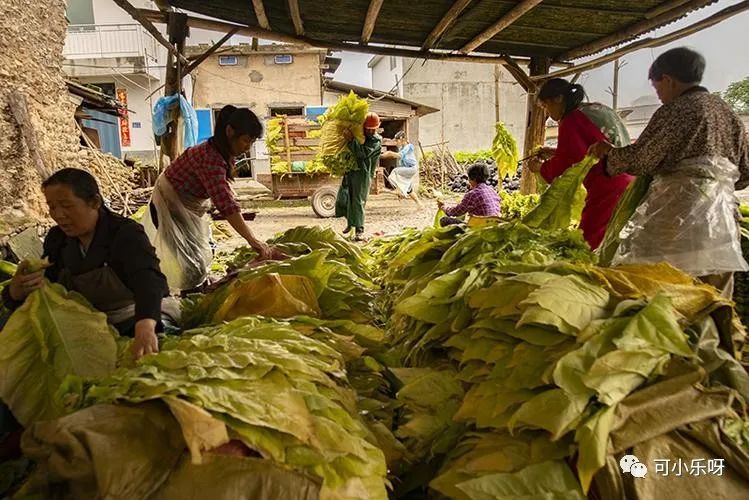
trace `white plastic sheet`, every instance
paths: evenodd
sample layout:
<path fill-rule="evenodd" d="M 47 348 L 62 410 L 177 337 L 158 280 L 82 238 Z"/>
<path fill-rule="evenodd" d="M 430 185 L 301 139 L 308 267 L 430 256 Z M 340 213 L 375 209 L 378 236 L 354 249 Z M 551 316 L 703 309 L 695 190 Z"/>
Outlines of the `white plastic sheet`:
<path fill-rule="evenodd" d="M 200 285 L 206 279 L 213 254 L 210 244 L 211 233 L 210 222 L 207 213 L 209 206 L 209 201 L 178 194 L 167 178 L 162 174 L 157 180 L 152 195 L 150 208 L 143 217 L 142 223 L 148 236 L 155 248 L 160 261 L 161 270 L 167 278 L 169 288 L 173 291 L 192 289 Z M 156 222 L 152 216 L 153 208 L 156 212 Z"/>
<path fill-rule="evenodd" d="M 749 270 L 748 266 L 742 255 L 737 210 L 738 204 L 734 187 L 739 175 L 738 167 L 724 157 L 705 156 L 683 160 L 671 174 L 655 176 L 642 202 L 620 233 L 620 245 L 613 259 L 612 265 L 622 264 L 666 262 L 696 277 L 714 274 Z"/>

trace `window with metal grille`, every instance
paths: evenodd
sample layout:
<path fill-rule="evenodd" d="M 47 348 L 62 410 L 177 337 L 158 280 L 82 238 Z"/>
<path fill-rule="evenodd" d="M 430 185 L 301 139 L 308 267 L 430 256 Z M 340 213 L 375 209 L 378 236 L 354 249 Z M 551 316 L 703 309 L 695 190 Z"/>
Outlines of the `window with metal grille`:
<path fill-rule="evenodd" d="M 293 56 L 288 54 L 283 54 L 281 55 L 275 55 L 274 58 L 274 63 L 277 64 L 292 64 L 293 62 Z"/>
<path fill-rule="evenodd" d="M 238 64 L 238 60 L 237 56 L 233 55 L 221 55 L 218 60 L 220 66 L 231 66 L 236 65 Z"/>

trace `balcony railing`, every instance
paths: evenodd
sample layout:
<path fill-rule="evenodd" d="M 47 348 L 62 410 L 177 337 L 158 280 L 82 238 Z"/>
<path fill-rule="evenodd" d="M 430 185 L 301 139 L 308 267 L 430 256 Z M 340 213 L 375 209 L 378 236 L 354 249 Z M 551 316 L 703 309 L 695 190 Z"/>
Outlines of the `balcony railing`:
<path fill-rule="evenodd" d="M 68 28 L 63 52 L 63 56 L 68 59 L 84 59 L 130 57 L 140 57 L 149 58 L 149 62 L 155 63 L 160 46 L 156 40 L 139 24 L 116 24 L 114 25 L 70 25 Z"/>

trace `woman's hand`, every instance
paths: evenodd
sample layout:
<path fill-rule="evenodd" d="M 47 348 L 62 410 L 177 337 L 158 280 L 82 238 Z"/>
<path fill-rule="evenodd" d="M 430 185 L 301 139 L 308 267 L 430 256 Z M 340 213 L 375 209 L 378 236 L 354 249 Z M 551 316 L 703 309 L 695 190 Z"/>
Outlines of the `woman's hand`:
<path fill-rule="evenodd" d="M 156 321 L 149 318 L 145 318 L 136 322 L 135 329 L 134 341 L 132 345 L 132 351 L 133 357 L 137 360 L 146 355 L 159 352 L 158 340 L 156 334 Z"/>
<path fill-rule="evenodd" d="M 31 273 L 27 273 L 29 265 L 27 261 L 23 261 L 19 265 L 9 285 L 9 293 L 11 298 L 18 302 L 24 301 L 30 293 L 42 287 L 44 276 L 44 270 Z"/>
<path fill-rule="evenodd" d="M 257 240 L 251 243 L 252 248 L 259 254 L 257 260 L 261 260 L 261 261 L 270 259 L 272 255 L 272 251 L 271 246 L 264 242 L 259 240 Z"/>
<path fill-rule="evenodd" d="M 542 160 L 547 160 L 553 157 L 556 153 L 556 148 L 548 147 L 543 147 L 538 151 L 536 156 Z"/>
<path fill-rule="evenodd" d="M 591 145 L 587 153 L 587 154 L 595 157 L 600 159 L 605 158 L 608 154 L 614 147 L 611 143 L 604 141 Z"/>
<path fill-rule="evenodd" d="M 527 160 L 526 166 L 533 174 L 539 173 L 542 167 L 543 163 L 540 158 L 537 156 Z"/>
<path fill-rule="evenodd" d="M 348 141 L 351 141 L 353 138 L 353 134 L 351 130 L 347 128 L 343 130 L 342 134 L 344 138 Z"/>
<path fill-rule="evenodd" d="M 290 257 L 277 247 L 273 246 L 272 248 L 271 246 L 271 259 L 279 261 L 284 260 L 286 260 Z"/>

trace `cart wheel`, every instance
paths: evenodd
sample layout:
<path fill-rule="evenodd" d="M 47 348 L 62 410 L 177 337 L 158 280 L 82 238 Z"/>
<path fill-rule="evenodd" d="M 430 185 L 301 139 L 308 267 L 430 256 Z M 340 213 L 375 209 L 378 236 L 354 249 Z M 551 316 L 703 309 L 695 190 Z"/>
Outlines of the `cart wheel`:
<path fill-rule="evenodd" d="M 311 202 L 313 210 L 318 217 L 323 218 L 329 218 L 335 216 L 335 208 L 338 189 L 335 187 L 329 186 L 325 186 L 316 190 L 311 197 Z"/>

